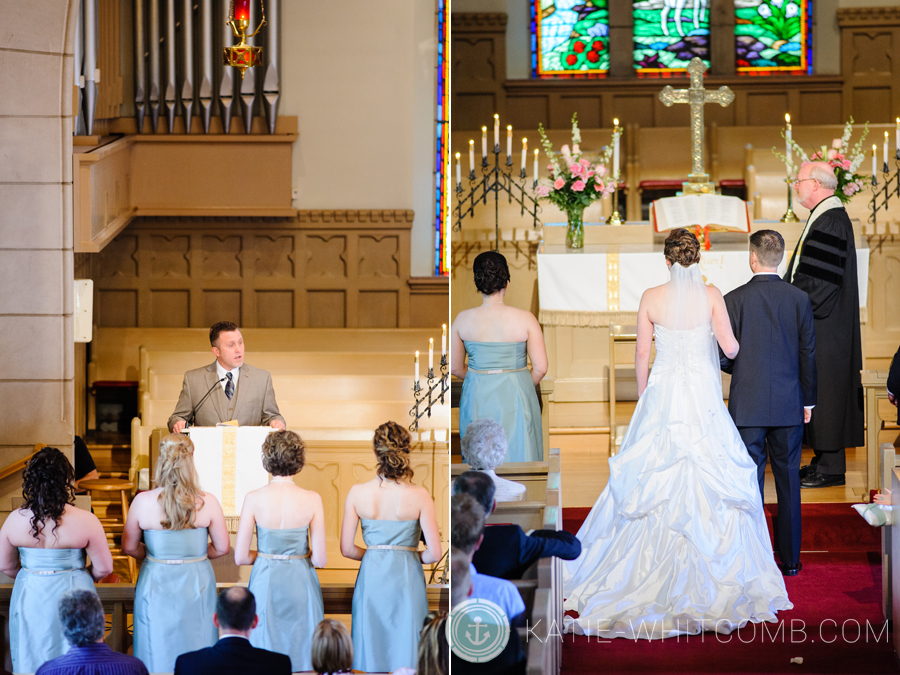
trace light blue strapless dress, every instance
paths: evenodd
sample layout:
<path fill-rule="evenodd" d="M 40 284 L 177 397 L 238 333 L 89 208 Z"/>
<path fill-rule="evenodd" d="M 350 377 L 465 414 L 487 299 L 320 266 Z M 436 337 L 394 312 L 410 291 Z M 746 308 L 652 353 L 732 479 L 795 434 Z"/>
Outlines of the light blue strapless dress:
<path fill-rule="evenodd" d="M 207 560 L 208 532 L 206 528 L 182 530 L 145 530 L 142 535 L 149 558 L 143 562 L 135 589 L 134 612 L 134 656 L 141 660 L 150 672 L 173 672 L 178 655 L 215 645 L 219 635 L 213 621 L 217 598 L 216 581 L 211 563 Z M 171 564 L 151 561 L 149 557 L 165 560 L 181 560 L 203 557 L 203 561 L 178 564 Z"/>
<path fill-rule="evenodd" d="M 10 603 L 10 633 L 13 671 L 18 672 L 34 672 L 46 661 L 64 655 L 69 649 L 58 618 L 58 602 L 63 594 L 72 590 L 95 590 L 93 579 L 85 569 L 86 557 L 84 549 L 41 549 L 19 547 L 19 553 L 22 570 L 16 576 Z"/>
<path fill-rule="evenodd" d="M 361 563 L 352 600 L 352 638 L 354 650 L 353 669 L 369 672 L 390 672 L 402 667 L 416 668 L 419 636 L 428 608 L 423 568 L 418 552 L 408 550 L 371 548 L 385 545 L 414 547 L 418 545 L 421 531 L 418 520 L 396 521 L 361 519 L 363 538 L 368 548 Z"/>
<path fill-rule="evenodd" d="M 258 556 L 254 562 L 248 587 L 255 597 L 259 623 L 251 634 L 250 641 L 253 646 L 288 655 L 291 659 L 292 672 L 312 671 L 311 652 L 312 635 L 316 627 L 324 618 L 324 607 L 318 576 L 309 558 L 280 560 Z M 308 543 L 308 527 L 288 529 L 267 529 L 257 525 L 258 552 L 267 554 L 299 556 L 307 555 L 310 551 Z"/>
<path fill-rule="evenodd" d="M 530 371 L 526 369 L 527 363 L 526 343 L 463 341 L 468 357 L 468 371 L 463 383 L 459 409 L 459 429 L 461 437 L 465 435 L 467 427 L 473 420 L 492 419 L 503 427 L 507 437 L 508 449 L 504 462 L 528 462 L 543 461 L 543 439 L 540 406 Z M 486 373 L 475 373 L 472 369 L 483 371 L 502 370 L 516 372 Z"/>

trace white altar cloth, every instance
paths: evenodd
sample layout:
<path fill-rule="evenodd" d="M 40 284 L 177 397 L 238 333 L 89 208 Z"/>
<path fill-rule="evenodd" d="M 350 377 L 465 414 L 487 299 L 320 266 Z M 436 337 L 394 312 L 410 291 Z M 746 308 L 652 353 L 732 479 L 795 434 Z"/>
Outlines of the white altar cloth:
<path fill-rule="evenodd" d="M 194 445 L 194 462 L 203 490 L 212 494 L 219 500 L 226 518 L 238 517 L 245 497 L 248 492 L 268 484 L 270 474 L 262 467 L 261 452 L 262 444 L 273 428 L 249 426 L 243 427 L 223 426 L 219 427 L 192 427 L 187 431 Z"/>
<path fill-rule="evenodd" d="M 537 259 L 540 311 L 540 322 L 546 325 L 596 326 L 609 325 L 611 313 L 637 313 L 642 293 L 647 289 L 667 282 L 669 278 L 662 244 L 586 245 L 581 251 L 573 251 L 562 245 L 549 245 L 542 243 L 538 251 Z M 711 251 L 702 250 L 700 264 L 705 280 L 719 288 L 724 295 L 752 278 L 747 243 L 714 243 Z M 867 300 L 869 261 L 869 251 L 866 239 L 859 237 L 856 242 L 860 307 L 865 308 Z M 791 249 L 779 268 L 779 273 L 784 274 Z"/>

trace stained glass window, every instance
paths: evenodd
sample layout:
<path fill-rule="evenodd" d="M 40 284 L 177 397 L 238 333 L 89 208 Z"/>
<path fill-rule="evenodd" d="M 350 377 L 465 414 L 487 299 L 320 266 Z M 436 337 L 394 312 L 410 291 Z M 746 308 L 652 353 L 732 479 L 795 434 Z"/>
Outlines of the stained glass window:
<path fill-rule="evenodd" d="M 803 74 L 812 74 L 811 33 L 812 17 L 810 0 L 735 0 L 736 67 L 739 73 L 764 74 L 775 72 Z"/>
<path fill-rule="evenodd" d="M 639 77 L 662 76 L 673 71 L 685 69 L 693 57 L 700 57 L 709 67 L 709 48 L 710 40 L 708 0 L 643 0 L 633 3 L 633 14 L 634 66 Z"/>
<path fill-rule="evenodd" d="M 449 274 L 450 217 L 448 196 L 449 192 L 450 161 L 449 140 L 449 93 L 447 86 L 449 79 L 449 61 L 447 54 L 449 35 L 449 13 L 448 0 L 437 0 L 438 47 L 436 73 L 436 144 L 434 176 L 435 195 L 434 214 L 435 275 L 445 275 Z"/>
<path fill-rule="evenodd" d="M 605 77 L 609 67 L 609 25 L 607 0 L 532 0 L 532 69 L 534 77 Z"/>

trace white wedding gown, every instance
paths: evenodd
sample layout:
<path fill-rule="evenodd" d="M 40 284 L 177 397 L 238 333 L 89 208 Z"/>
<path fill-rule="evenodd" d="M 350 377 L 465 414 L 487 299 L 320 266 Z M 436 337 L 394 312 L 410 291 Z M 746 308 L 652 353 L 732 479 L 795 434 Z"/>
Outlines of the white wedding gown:
<path fill-rule="evenodd" d="M 669 325 L 700 323 L 693 328 L 677 330 L 655 325 L 657 355 L 646 389 L 637 404 L 619 453 L 609 460 L 610 479 L 578 533 L 583 552 L 575 561 L 563 562 L 565 610 L 577 611 L 578 617 L 565 616 L 565 631 L 594 636 L 656 639 L 711 630 L 726 634 L 748 622 L 776 621 L 776 611 L 791 609 L 781 572 L 775 564 L 758 485 L 756 469 L 723 402 L 713 330 L 708 315 L 700 320 L 674 321 Z M 678 278 L 681 301 L 671 303 L 679 314 L 687 301 L 707 302 L 698 266 L 672 268 L 673 283 Z"/>

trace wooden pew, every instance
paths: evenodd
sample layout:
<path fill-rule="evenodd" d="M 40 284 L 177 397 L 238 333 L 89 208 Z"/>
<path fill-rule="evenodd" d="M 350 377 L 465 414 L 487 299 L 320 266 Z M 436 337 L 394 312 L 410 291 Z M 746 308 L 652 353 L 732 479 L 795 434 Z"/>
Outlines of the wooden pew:
<path fill-rule="evenodd" d="M 432 336 L 439 343 L 440 327 L 430 329 L 281 328 L 241 328 L 249 356 L 256 352 L 271 351 L 392 352 L 410 354 L 417 350 L 427 350 L 428 340 Z M 209 347 L 208 328 L 119 328 L 99 327 L 95 329 L 89 368 L 91 383 L 98 380 L 138 380 L 139 350 L 142 346 L 151 351 L 204 351 L 211 362 L 212 356 Z"/>
<path fill-rule="evenodd" d="M 496 468 L 495 472 L 499 477 L 524 484 L 526 489 L 523 501 L 540 501 L 546 499 L 546 491 L 547 477 L 551 464 L 547 462 L 524 462 L 520 463 L 507 463 Z M 451 463 L 451 477 L 454 479 L 471 468 L 466 463 Z M 554 456 L 554 468 L 558 463 L 558 456 Z"/>

